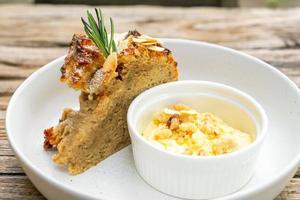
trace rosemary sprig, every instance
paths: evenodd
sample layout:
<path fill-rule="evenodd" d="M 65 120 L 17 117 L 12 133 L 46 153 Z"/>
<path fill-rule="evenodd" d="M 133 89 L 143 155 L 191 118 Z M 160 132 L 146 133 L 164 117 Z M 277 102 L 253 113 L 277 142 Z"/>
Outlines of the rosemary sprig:
<path fill-rule="evenodd" d="M 87 21 L 85 21 L 82 17 L 81 20 L 84 26 L 84 29 L 87 35 L 95 44 L 100 50 L 103 54 L 106 58 L 110 53 L 118 51 L 116 49 L 116 45 L 113 38 L 114 38 L 114 26 L 112 18 L 110 18 L 110 37 L 109 39 L 107 31 L 105 27 L 103 15 L 101 9 L 97 9 L 95 8 L 96 17 L 96 21 L 92 14 L 88 11 L 87 12 Z"/>

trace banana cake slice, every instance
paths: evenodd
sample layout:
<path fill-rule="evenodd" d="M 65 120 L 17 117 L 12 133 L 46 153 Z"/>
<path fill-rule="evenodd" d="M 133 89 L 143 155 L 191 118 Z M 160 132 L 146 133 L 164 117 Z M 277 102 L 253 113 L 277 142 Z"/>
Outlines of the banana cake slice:
<path fill-rule="evenodd" d="M 81 34 L 74 34 L 64 65 L 61 68 L 61 81 L 65 83 L 72 88 L 82 92 L 79 98 L 80 106 L 80 110 L 74 110 L 69 108 L 64 110 L 58 124 L 52 128 L 45 129 L 44 134 L 45 139 L 44 144 L 44 149 L 52 149 L 57 151 L 53 157 L 53 161 L 60 165 L 67 166 L 68 170 L 71 175 L 75 175 L 83 172 L 109 156 L 130 144 L 130 140 L 128 132 L 126 118 L 127 110 L 133 98 L 148 88 L 164 83 L 178 80 L 177 64 L 170 50 L 164 47 L 157 39 L 142 35 L 136 31 L 130 31 L 125 35 L 119 37 L 120 39 L 115 42 L 115 51 L 110 51 L 106 52 L 101 49 L 86 30 L 88 36 Z"/>

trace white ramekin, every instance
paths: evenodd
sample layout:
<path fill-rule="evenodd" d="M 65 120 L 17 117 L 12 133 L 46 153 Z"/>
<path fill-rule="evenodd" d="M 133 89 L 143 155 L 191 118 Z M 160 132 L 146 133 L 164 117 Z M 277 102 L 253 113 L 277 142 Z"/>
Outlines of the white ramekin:
<path fill-rule="evenodd" d="M 265 137 L 268 122 L 267 117 L 263 109 L 253 98 L 241 91 L 225 85 L 211 82 L 201 81 L 178 81 L 157 86 L 146 91 L 139 95 L 130 105 L 127 116 L 129 131 L 132 143 L 133 154 L 137 170 L 142 178 L 149 184 L 158 190 L 167 194 L 182 198 L 195 199 L 206 199 L 219 197 L 236 191 L 246 184 L 250 179 L 253 174 L 261 146 Z M 216 156 L 210 156 L 204 157 L 183 155 L 170 152 L 160 149 L 154 146 L 141 136 L 141 131 L 145 125 L 149 122 L 154 112 L 170 104 L 180 102 L 185 103 L 194 107 L 200 104 L 200 110 L 206 110 L 201 105 L 207 107 L 208 111 L 218 115 L 226 121 L 230 120 L 237 125 L 241 125 L 247 128 L 250 119 L 255 126 L 256 140 L 250 145 L 238 151 L 232 153 Z M 248 117 L 244 118 L 245 112 Z M 242 110 L 244 113 L 238 112 Z"/>

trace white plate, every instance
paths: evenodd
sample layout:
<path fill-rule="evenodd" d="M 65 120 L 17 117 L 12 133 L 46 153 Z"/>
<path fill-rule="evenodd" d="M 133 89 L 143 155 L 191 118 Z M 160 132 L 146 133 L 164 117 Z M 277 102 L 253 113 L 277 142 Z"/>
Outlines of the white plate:
<path fill-rule="evenodd" d="M 26 173 L 40 192 L 49 199 L 102 199 L 143 200 L 162 199 L 166 200 L 177 199 L 159 192 L 147 185 L 137 174 L 134 165 L 130 146 L 120 151 L 79 176 L 69 176 L 65 170 L 55 165 L 51 160 L 51 153 L 43 150 L 43 129 L 56 124 L 63 108 L 68 107 L 78 107 L 77 93 L 58 81 L 60 74 L 59 69 L 63 62 L 63 56 L 48 64 L 30 76 L 17 90 L 13 96 L 7 109 L 6 124 L 9 140 Z M 280 72 L 267 64 L 257 59 L 230 49 L 206 43 L 174 39 L 164 39 L 165 45 L 172 50 L 179 64 L 180 80 L 190 79 L 216 81 L 235 87 L 253 96 L 265 109 L 270 121 L 269 132 L 260 157 L 258 166 L 254 176 L 248 184 L 239 191 L 221 199 L 272 199 L 282 190 L 296 171 L 300 160 L 300 94 L 296 85 Z"/>

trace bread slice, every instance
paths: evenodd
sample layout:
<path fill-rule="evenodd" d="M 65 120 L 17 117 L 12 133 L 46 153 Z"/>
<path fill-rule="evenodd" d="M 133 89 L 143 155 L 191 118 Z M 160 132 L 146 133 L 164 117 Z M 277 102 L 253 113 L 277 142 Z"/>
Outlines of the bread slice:
<path fill-rule="evenodd" d="M 170 50 L 161 46 L 161 44 L 155 39 L 141 35 L 136 31 L 130 31 L 125 38 L 119 41 L 118 46 L 118 52 L 111 54 L 105 59 L 90 39 L 83 35 L 74 34 L 69 51 L 61 70 L 62 74 L 61 80 L 73 88 L 81 90 L 80 100 L 80 110 L 65 109 L 57 126 L 44 130 L 45 139 L 44 146 L 47 149 L 57 149 L 56 153 L 53 157 L 54 162 L 58 164 L 67 166 L 70 174 L 75 175 L 83 172 L 119 150 L 130 144 L 130 140 L 127 127 L 126 118 L 127 110 L 133 98 L 145 90 L 156 85 L 176 80 L 178 79 L 177 64 Z"/>

